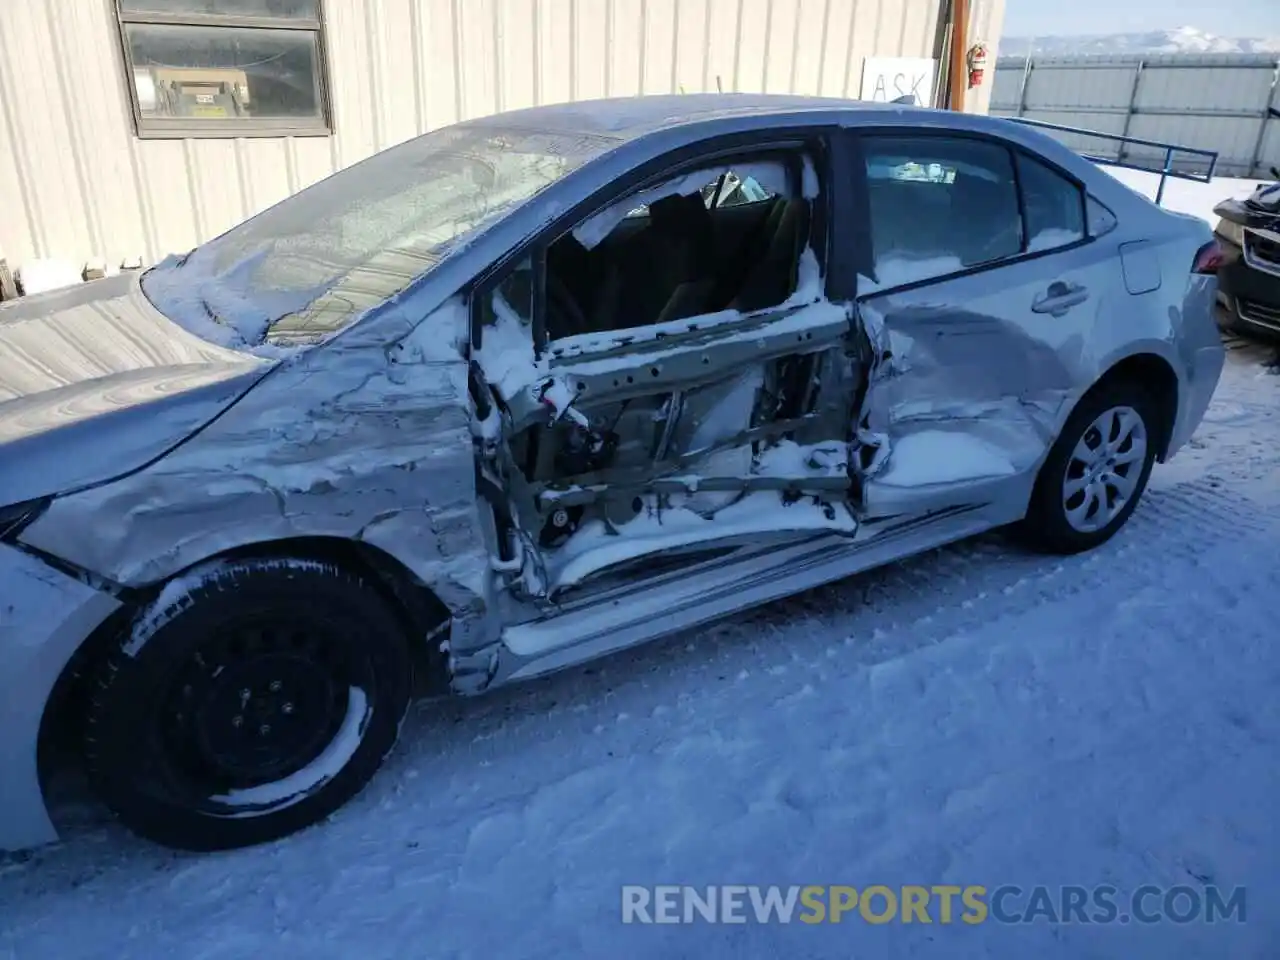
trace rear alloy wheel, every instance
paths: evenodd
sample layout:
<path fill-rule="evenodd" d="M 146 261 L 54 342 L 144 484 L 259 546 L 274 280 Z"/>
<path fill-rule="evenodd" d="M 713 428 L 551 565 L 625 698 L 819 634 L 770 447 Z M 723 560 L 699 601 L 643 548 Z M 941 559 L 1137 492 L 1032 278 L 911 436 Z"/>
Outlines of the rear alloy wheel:
<path fill-rule="evenodd" d="M 410 699 L 412 664 L 404 631 L 389 607 L 361 578 L 331 565 L 308 561 L 246 561 L 221 564 L 166 588 L 103 668 L 88 712 L 87 757 L 90 776 L 103 800 L 133 832 L 166 846 L 199 851 L 237 848 L 280 838 L 328 816 L 366 785 L 394 743 Z"/>
<path fill-rule="evenodd" d="M 1079 533 L 1092 534 L 1102 530 L 1115 520 L 1134 498 L 1146 459 L 1149 444 L 1144 421 L 1136 410 L 1126 405 L 1107 409 L 1091 423 L 1068 457 L 1065 475 L 1061 485 L 1064 514 L 1069 525 Z"/>
<path fill-rule="evenodd" d="M 1075 553 L 1095 547 L 1111 538 L 1127 521 L 1145 489 L 1155 458 L 1156 406 L 1140 387 L 1116 382 L 1087 395 L 1072 414 L 1042 468 L 1021 532 L 1036 545 L 1058 553 Z"/>

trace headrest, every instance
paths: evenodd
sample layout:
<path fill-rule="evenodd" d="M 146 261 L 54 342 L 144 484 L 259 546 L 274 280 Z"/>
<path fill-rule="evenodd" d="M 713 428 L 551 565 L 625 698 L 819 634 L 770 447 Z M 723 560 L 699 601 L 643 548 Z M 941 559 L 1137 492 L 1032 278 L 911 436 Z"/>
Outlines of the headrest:
<path fill-rule="evenodd" d="M 660 231 L 674 233 L 684 232 L 694 228 L 709 219 L 705 204 L 699 192 L 687 195 L 676 195 L 666 196 L 652 202 L 649 207 L 651 225 Z"/>

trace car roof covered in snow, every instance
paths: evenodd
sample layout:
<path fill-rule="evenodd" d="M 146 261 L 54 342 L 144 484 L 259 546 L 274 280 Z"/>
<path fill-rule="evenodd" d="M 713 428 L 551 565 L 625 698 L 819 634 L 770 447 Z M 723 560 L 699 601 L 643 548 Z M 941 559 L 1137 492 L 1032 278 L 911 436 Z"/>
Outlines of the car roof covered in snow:
<path fill-rule="evenodd" d="M 793 125 L 886 126 L 996 134 L 1027 146 L 1073 168 L 1077 176 L 1085 177 L 1094 169 L 1045 132 L 1005 118 L 911 105 L 828 97 L 750 93 L 701 93 L 639 96 L 558 103 L 515 110 L 462 122 L 459 126 L 498 130 L 529 130 L 616 142 L 618 147 L 661 139 L 669 145 L 679 141 L 693 141 L 705 135 Z"/>
<path fill-rule="evenodd" d="M 1047 157 L 1093 187 L 1099 186 L 1101 196 L 1122 204 L 1130 192 L 1046 132 L 1006 118 L 903 104 L 828 97 L 750 93 L 652 95 L 568 102 L 520 109 L 465 121 L 457 126 L 491 130 L 524 130 L 598 140 L 614 169 L 609 176 L 620 174 L 643 155 L 710 136 L 749 130 L 805 125 L 954 131 L 1001 136 Z"/>
<path fill-rule="evenodd" d="M 782 119 L 817 114 L 849 114 L 916 109 L 899 105 L 845 99 L 769 94 L 737 93 L 638 96 L 559 103 L 517 110 L 469 121 L 463 125 L 518 127 L 608 137 L 627 140 L 674 127 L 710 123 L 742 118 L 746 126 L 764 117 Z"/>

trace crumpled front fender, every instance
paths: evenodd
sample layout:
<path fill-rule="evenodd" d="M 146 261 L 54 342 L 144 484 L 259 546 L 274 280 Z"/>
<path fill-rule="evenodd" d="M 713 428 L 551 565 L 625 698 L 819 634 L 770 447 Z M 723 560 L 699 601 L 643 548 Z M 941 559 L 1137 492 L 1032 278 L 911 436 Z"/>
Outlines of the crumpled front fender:
<path fill-rule="evenodd" d="M 183 368 L 138 371 L 105 384 L 93 381 L 50 394 L 8 402 L 0 413 L 0 506 L 61 494 L 114 480 L 142 468 L 180 445 L 234 403 L 262 377 L 268 368 L 221 363 Z M 59 413 L 68 409 L 88 410 L 93 413 L 59 424 Z M 23 425 L 39 427 L 15 436 Z"/>

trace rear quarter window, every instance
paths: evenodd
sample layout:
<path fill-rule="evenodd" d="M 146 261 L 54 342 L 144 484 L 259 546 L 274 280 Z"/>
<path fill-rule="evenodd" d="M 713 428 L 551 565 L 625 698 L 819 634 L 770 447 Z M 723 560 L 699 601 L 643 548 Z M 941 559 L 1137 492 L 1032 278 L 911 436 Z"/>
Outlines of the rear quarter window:
<path fill-rule="evenodd" d="M 1028 252 L 1037 252 L 1067 246 L 1085 239 L 1085 207 L 1083 193 L 1077 185 L 1046 164 L 1026 154 L 1019 153 L 1018 162 L 1019 184 L 1023 199 Z"/>
<path fill-rule="evenodd" d="M 1117 227 L 1118 221 L 1113 212 L 1104 204 L 1092 196 L 1088 196 L 1086 200 L 1086 208 L 1088 232 L 1091 237 L 1100 237 L 1109 233 Z"/>

